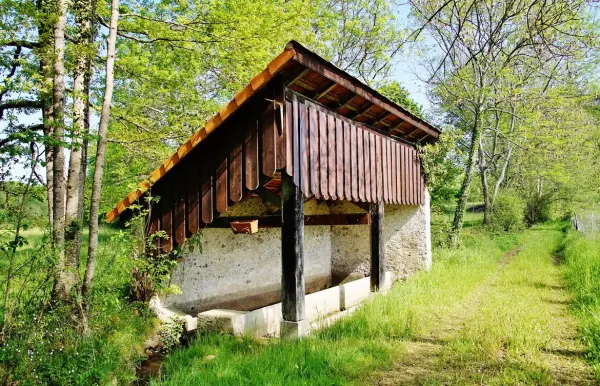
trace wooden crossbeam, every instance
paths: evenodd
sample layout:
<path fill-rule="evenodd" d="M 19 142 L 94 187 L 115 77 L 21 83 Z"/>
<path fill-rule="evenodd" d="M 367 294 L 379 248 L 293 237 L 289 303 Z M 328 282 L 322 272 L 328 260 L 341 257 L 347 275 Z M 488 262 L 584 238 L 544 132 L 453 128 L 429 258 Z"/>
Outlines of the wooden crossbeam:
<path fill-rule="evenodd" d="M 306 68 L 302 71 L 301 71 L 299 75 L 298 75 L 288 83 L 288 87 L 293 85 L 294 84 L 303 77 L 309 72 L 312 71 L 308 68 Z"/>
<path fill-rule="evenodd" d="M 367 213 L 354 213 L 350 214 L 340 214 L 318 215 L 304 215 L 304 226 L 325 226 L 348 225 L 365 225 L 370 224 L 370 215 Z M 276 228 L 281 227 L 281 214 L 276 215 L 250 216 L 236 216 L 215 218 L 213 222 L 207 225 L 208 228 L 231 228 L 231 223 L 235 222 L 257 220 L 259 228 Z"/>
<path fill-rule="evenodd" d="M 376 105 L 372 104 L 369 101 L 369 106 L 360 110 L 352 117 L 349 119 L 355 120 L 359 117 L 366 113 L 367 112 L 373 107 Z"/>
<path fill-rule="evenodd" d="M 321 98 L 327 94 L 334 88 L 337 86 L 337 83 L 333 82 L 331 84 L 322 91 L 318 93 L 318 94 L 314 96 L 313 100 L 317 101 Z"/>

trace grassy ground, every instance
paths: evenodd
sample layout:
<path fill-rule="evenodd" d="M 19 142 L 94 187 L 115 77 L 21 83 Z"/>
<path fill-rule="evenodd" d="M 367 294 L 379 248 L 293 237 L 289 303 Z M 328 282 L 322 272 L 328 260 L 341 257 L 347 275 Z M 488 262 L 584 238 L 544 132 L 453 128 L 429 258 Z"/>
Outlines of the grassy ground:
<path fill-rule="evenodd" d="M 574 313 L 581 326 L 581 334 L 589 349 L 587 357 L 594 367 L 598 379 L 600 380 L 600 239 L 598 235 L 592 235 L 584 236 L 574 231 L 569 231 L 564 241 L 562 255 L 564 262 L 568 287 L 574 295 L 573 302 Z"/>
<path fill-rule="evenodd" d="M 267 385 L 410 384 L 443 385 L 454 384 L 479 385 L 534 384 L 538 385 L 563 384 L 582 385 L 595 383 L 592 371 L 583 359 L 585 348 L 576 336 L 577 324 L 569 312 L 570 298 L 562 283 L 564 271 L 555 258 L 563 236 L 557 229 L 536 229 L 527 231 L 522 235 L 489 235 L 477 228 L 466 230 L 464 247 L 456 251 L 443 250 L 436 253 L 433 271 L 421 273 L 396 286 L 384 297 L 377 297 L 350 317 L 301 341 L 267 341 L 216 335 L 198 336 L 190 347 L 180 349 L 169 355 L 163 366 L 161 379 L 154 380 L 154 385 Z"/>
<path fill-rule="evenodd" d="M 147 307 L 129 303 L 127 297 L 132 265 L 129 240 L 126 234 L 104 227 L 99 236 L 98 264 L 94 286 L 94 296 L 89 316 L 90 336 L 85 338 L 74 326 L 73 310 L 47 309 L 43 304 L 47 299 L 52 283 L 52 258 L 43 231 L 34 229 L 23 232 L 29 243 L 18 251 L 15 275 L 10 296 L 10 304 L 13 309 L 12 327 L 4 341 L 0 342 L 0 384 L 25 384 L 57 385 L 128 384 L 135 379 L 135 364 L 144 359 L 143 342 L 153 322 Z M 8 261 L 3 256 L 0 260 L 0 289 L 4 290 Z M 82 249 L 82 262 L 87 252 L 87 232 Z"/>

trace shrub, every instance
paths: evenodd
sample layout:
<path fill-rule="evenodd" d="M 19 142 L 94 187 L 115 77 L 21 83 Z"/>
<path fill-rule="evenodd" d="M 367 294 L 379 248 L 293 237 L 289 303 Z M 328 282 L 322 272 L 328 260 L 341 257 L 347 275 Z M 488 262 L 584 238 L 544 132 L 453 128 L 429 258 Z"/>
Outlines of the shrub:
<path fill-rule="evenodd" d="M 516 231 L 523 227 L 524 223 L 525 207 L 525 203 L 515 192 L 509 191 L 503 193 L 496 198 L 491 215 L 491 226 L 495 229 L 505 231 Z"/>

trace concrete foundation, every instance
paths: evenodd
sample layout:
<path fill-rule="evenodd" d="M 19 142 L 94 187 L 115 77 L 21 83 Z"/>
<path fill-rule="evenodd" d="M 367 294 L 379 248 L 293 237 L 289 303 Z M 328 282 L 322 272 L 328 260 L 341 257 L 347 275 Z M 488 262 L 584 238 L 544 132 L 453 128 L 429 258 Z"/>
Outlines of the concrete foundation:
<path fill-rule="evenodd" d="M 283 320 L 281 321 L 280 336 L 283 339 L 299 339 L 308 336 L 310 329 L 310 325 L 309 320 L 305 319 L 300 321 L 287 321 Z"/>
<path fill-rule="evenodd" d="M 184 318 L 187 329 L 194 329 L 196 320 L 200 328 L 220 329 L 239 334 L 266 336 L 278 334 L 281 326 L 281 230 L 277 228 L 260 229 L 256 234 L 235 234 L 229 229 L 207 228 L 184 246 L 181 262 L 172 275 L 172 282 L 182 290 L 181 295 L 170 295 L 159 299 L 162 312 Z M 352 308 L 369 296 L 370 237 L 368 224 L 348 226 L 308 226 L 304 228 L 305 242 L 306 318 L 311 323 Z M 384 292 L 395 279 L 406 277 L 421 269 L 429 269 L 431 265 L 431 247 L 429 221 L 429 196 L 426 192 L 425 206 L 385 205 L 384 235 L 387 266 Z M 331 203 L 310 200 L 305 203 L 305 214 L 354 213 L 366 213 L 363 209 L 349 202 Z M 256 216 L 273 213 L 276 209 L 266 204 L 258 197 L 253 197 L 231 207 L 223 216 Z"/>

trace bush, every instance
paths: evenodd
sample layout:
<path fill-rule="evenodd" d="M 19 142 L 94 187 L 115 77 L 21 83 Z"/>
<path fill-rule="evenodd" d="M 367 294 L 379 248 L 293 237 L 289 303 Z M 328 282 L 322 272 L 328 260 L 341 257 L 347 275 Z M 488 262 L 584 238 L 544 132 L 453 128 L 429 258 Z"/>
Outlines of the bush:
<path fill-rule="evenodd" d="M 521 229 L 524 225 L 525 207 L 525 202 L 516 193 L 509 191 L 501 194 L 495 200 L 491 215 L 491 225 L 494 229 L 511 232 Z"/>

